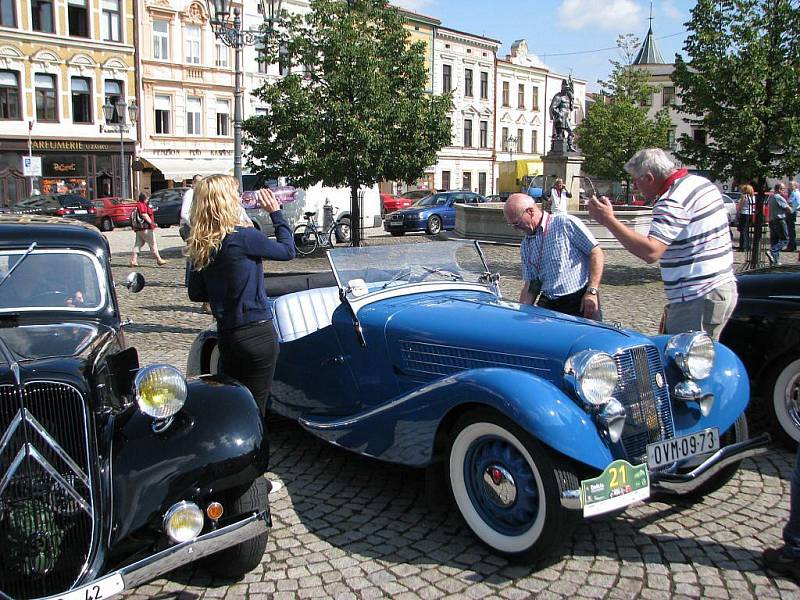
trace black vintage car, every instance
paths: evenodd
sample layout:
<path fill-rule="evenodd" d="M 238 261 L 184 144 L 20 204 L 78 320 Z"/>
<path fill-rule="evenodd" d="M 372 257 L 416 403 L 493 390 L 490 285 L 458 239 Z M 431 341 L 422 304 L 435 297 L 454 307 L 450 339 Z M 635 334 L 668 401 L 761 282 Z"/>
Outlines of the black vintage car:
<path fill-rule="evenodd" d="M 267 498 L 270 483 L 263 477 L 269 451 L 257 407 L 249 391 L 230 379 L 206 377 L 187 381 L 176 368 L 166 365 L 140 366 L 136 349 L 127 346 L 110 267 L 108 245 L 96 228 L 56 218 L 0 216 L 0 598 L 107 598 L 199 558 L 215 574 L 238 577 L 261 562 L 271 524 Z M 142 275 L 132 272 L 125 285 L 136 292 L 145 284 Z"/>
<path fill-rule="evenodd" d="M 777 439 L 790 447 L 795 447 L 800 439 L 800 265 L 761 268 L 737 276 L 739 299 L 734 314 L 722 333 L 720 341 L 731 348 L 744 363 L 751 380 L 754 396 L 750 410 L 766 416 Z"/>
<path fill-rule="evenodd" d="M 180 214 L 184 195 L 189 188 L 183 187 L 164 189 L 153 193 L 149 199 L 149 203 L 153 211 L 157 226 L 161 228 L 168 228 L 173 225 L 178 225 L 180 222 Z"/>

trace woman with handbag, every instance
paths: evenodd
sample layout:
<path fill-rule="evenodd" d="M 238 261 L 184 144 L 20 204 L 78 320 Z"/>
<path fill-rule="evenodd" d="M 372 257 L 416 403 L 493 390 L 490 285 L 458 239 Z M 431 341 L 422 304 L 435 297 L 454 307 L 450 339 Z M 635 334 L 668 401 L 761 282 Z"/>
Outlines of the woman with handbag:
<path fill-rule="evenodd" d="M 739 233 L 740 233 L 738 250 L 748 252 L 751 248 L 751 232 L 753 225 L 755 210 L 755 200 L 754 189 L 750 184 L 746 184 L 741 187 L 741 195 L 737 206 L 738 214 Z"/>
<path fill-rule="evenodd" d="M 130 266 L 134 267 L 138 266 L 138 254 L 146 243 L 149 247 L 155 258 L 158 265 L 161 266 L 169 262 L 160 256 L 154 234 L 154 230 L 156 227 L 153 211 L 148 202 L 148 194 L 142 191 L 139 195 L 136 207 L 131 215 L 131 225 L 135 233 L 135 237 L 134 244 L 130 261 Z"/>

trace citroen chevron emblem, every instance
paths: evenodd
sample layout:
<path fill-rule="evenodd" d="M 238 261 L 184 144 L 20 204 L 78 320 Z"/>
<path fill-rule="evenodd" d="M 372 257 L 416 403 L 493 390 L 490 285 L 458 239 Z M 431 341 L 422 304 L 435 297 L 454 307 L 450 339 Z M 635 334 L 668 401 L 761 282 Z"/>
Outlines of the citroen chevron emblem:
<path fill-rule="evenodd" d="M 21 426 L 25 426 L 37 433 L 39 437 L 52 451 L 67 466 L 74 476 L 88 488 L 90 483 L 88 477 L 69 455 L 27 409 L 22 408 L 17 413 L 0 439 L 0 457 L 5 453 Z M 91 515 L 92 511 L 88 503 L 63 474 L 50 464 L 46 458 L 37 450 L 32 441 L 28 441 L 22 444 L 6 472 L 0 479 L 0 496 L 2 496 L 16 473 L 24 463 L 26 458 L 37 462 L 70 497 L 86 512 Z"/>

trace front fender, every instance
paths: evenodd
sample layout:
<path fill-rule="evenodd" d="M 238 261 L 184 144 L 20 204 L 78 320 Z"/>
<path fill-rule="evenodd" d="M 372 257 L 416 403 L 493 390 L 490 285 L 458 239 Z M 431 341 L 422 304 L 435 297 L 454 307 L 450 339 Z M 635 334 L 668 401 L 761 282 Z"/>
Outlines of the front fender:
<path fill-rule="evenodd" d="M 165 511 L 176 502 L 183 500 L 201 503 L 210 494 L 216 494 L 248 485 L 267 469 L 268 447 L 259 410 L 250 392 L 233 380 L 209 376 L 189 382 L 187 401 L 170 426 L 162 432 L 153 431 L 153 419 L 135 409 L 115 432 L 112 451 L 112 473 L 114 525 L 110 545 L 115 556 L 130 555 L 152 540 L 152 532 L 158 529 Z"/>
<path fill-rule="evenodd" d="M 543 443 L 557 451 L 580 462 L 602 469 L 612 460 L 611 453 L 600 436 L 590 416 L 554 385 L 529 373 L 505 368 L 486 368 L 466 371 L 438 380 L 392 400 L 384 405 L 344 419 L 328 420 L 300 418 L 301 425 L 315 435 L 347 449 L 383 460 L 416 467 L 426 466 L 432 462 L 436 435 L 441 423 L 450 412 L 465 404 L 477 404 L 493 408 L 508 417 Z"/>

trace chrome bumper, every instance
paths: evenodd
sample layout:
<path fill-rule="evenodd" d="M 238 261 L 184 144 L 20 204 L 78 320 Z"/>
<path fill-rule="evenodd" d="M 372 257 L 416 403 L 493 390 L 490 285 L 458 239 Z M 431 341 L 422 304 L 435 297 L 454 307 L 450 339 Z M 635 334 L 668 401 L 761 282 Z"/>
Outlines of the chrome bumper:
<path fill-rule="evenodd" d="M 735 462 L 764 453 L 771 440 L 769 434 L 764 433 L 758 436 L 739 443 L 729 445 L 719 450 L 689 473 L 678 474 L 663 472 L 650 472 L 650 479 L 652 492 L 678 495 L 690 493 L 702 485 L 724 468 Z"/>
<path fill-rule="evenodd" d="M 768 433 L 764 433 L 758 436 L 739 443 L 729 445 L 719 450 L 689 473 L 678 474 L 659 471 L 650 471 L 650 490 L 655 494 L 683 495 L 694 491 L 723 469 L 731 464 L 766 452 L 768 444 L 772 441 Z M 580 489 L 570 489 L 562 485 L 560 491 L 560 502 L 563 507 L 570 510 L 581 510 Z"/>
<path fill-rule="evenodd" d="M 174 545 L 158 553 L 110 573 L 104 575 L 99 579 L 103 580 L 120 576 L 125 588 L 114 590 L 114 593 L 103 597 L 108 598 L 141 585 L 184 565 L 248 540 L 268 531 L 272 525 L 269 509 L 235 523 L 200 536 L 190 541 Z M 89 591 L 83 593 L 84 588 L 90 590 L 92 586 L 91 580 L 83 586 L 61 594 L 37 600 L 55 600 L 67 597 L 78 592 L 81 598 L 95 598 Z M 0 598 L 9 598 L 0 592 Z"/>

